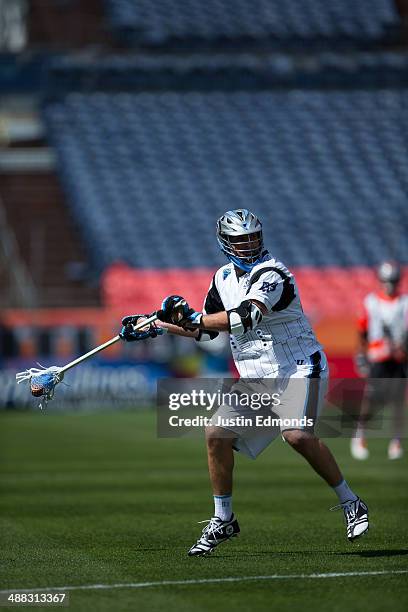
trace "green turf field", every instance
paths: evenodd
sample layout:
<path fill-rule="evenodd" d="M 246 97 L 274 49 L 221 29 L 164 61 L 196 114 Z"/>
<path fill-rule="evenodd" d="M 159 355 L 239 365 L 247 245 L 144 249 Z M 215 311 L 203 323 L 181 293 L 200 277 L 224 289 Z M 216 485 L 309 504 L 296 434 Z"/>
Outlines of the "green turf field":
<path fill-rule="evenodd" d="M 127 587 L 70 591 L 70 610 L 202 611 L 207 610 L 331 610 L 397 611 L 408 609 L 408 575 L 393 573 L 320 578 L 292 577 L 297 575 L 408 570 L 408 547 L 407 460 L 389 462 L 386 458 L 387 440 L 371 441 L 372 460 L 358 464 L 348 456 L 348 440 L 329 440 L 350 483 L 371 507 L 371 532 L 357 544 L 347 542 L 341 514 L 328 511 L 337 501 L 335 496 L 296 453 L 278 439 L 256 462 L 237 457 L 234 507 L 240 522 L 242 536 L 219 547 L 210 558 L 188 558 L 186 553 L 202 527 L 196 522 L 210 517 L 213 507 L 207 478 L 204 445 L 199 439 L 167 440 L 156 438 L 154 412 L 54 416 L 50 408 L 48 413 L 0 414 L 0 473 L 1 495 L 0 588 L 39 588 L 48 586 L 134 584 L 133 588 Z M 219 579 L 237 577 L 235 582 L 216 582 L 139 586 L 147 582 Z M 245 580 L 241 577 L 275 576 L 279 578 Z"/>

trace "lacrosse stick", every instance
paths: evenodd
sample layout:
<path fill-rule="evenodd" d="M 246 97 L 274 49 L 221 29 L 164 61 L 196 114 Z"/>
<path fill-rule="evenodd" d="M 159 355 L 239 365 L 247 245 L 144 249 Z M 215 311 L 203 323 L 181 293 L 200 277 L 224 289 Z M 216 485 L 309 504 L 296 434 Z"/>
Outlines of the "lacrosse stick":
<path fill-rule="evenodd" d="M 24 381 L 29 381 L 32 395 L 42 398 L 39 405 L 41 409 L 53 398 L 56 385 L 62 381 L 66 372 L 76 366 L 122 339 L 117 334 L 116 336 L 85 354 L 72 361 L 63 367 L 53 366 L 46 368 L 31 368 L 16 374 L 17 385 Z M 135 332 L 155 322 L 158 318 L 156 312 L 147 318 L 133 326 Z M 180 301 L 176 306 L 182 305 L 184 301 Z"/>

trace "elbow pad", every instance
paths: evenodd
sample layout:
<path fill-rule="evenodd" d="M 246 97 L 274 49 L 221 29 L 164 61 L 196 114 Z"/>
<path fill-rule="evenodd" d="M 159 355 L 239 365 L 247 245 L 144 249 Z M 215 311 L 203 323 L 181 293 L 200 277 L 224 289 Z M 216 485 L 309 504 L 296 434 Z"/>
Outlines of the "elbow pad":
<path fill-rule="evenodd" d="M 240 335 L 244 334 L 248 331 L 254 329 L 262 321 L 263 315 L 261 309 L 255 304 L 249 300 L 245 300 L 236 308 L 227 311 L 229 324 L 229 330 L 232 335 Z"/>

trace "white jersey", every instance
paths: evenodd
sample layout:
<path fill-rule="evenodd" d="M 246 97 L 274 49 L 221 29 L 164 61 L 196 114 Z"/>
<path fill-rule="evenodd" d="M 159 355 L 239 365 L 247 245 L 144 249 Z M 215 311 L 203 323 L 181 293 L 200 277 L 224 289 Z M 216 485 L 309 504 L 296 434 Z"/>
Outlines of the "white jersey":
<path fill-rule="evenodd" d="M 245 300 L 256 300 L 264 304 L 268 310 L 256 328 L 238 336 L 229 335 L 233 358 L 240 376 L 244 378 L 252 378 L 273 377 L 290 375 L 299 367 L 310 363 L 310 357 L 322 348 L 317 341 L 309 322 L 303 311 L 298 291 L 294 277 L 282 263 L 265 253 L 263 260 L 250 271 L 238 277 L 233 263 L 229 263 L 218 270 L 214 276 L 204 304 L 204 313 L 209 314 L 238 307 Z"/>
<path fill-rule="evenodd" d="M 367 333 L 368 346 L 367 353 L 368 359 L 372 362 L 381 362 L 389 359 L 393 359 L 395 354 L 395 347 L 401 348 L 405 344 L 408 334 L 408 295 L 398 295 L 391 297 L 378 293 L 369 293 L 364 300 L 364 312 L 359 321 L 360 330 Z"/>

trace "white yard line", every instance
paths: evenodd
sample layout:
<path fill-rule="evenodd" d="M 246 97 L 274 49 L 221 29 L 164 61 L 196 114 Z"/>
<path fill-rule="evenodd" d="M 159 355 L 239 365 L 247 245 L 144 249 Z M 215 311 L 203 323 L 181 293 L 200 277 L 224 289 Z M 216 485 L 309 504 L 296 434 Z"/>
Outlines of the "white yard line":
<path fill-rule="evenodd" d="M 56 587 L 29 588 L 21 589 L 22 588 L 0 590 L 0 594 L 22 592 L 70 591 L 79 590 L 135 589 L 153 587 L 188 585 L 219 583 L 232 583 L 250 581 L 266 581 L 279 580 L 302 579 L 317 579 L 357 577 L 387 575 L 408 574 L 408 569 L 404 570 L 390 570 L 351 572 L 319 573 L 313 574 L 292 574 L 284 575 L 278 574 L 268 575 L 246 576 L 215 578 L 211 578 L 184 580 L 176 580 L 130 583 L 102 584 L 82 585 L 72 585 Z"/>

